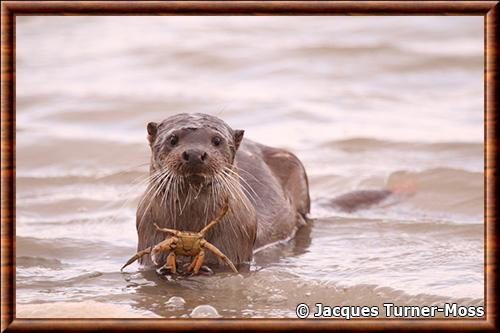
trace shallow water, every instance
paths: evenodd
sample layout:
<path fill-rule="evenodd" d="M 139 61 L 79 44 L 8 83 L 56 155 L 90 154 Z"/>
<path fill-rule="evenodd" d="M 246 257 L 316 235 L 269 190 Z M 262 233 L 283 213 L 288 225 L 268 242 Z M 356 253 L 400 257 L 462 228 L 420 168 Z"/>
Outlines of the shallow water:
<path fill-rule="evenodd" d="M 296 304 L 322 302 L 333 305 L 381 305 L 385 302 L 413 305 L 428 305 L 455 302 L 466 305 L 484 304 L 483 72 L 483 17 L 17 17 L 16 86 L 17 127 L 16 234 L 18 316 L 50 316 L 56 308 L 79 301 L 82 307 L 70 307 L 60 315 L 80 317 L 90 315 L 102 303 L 124 307 L 136 315 L 188 316 L 197 305 L 210 304 L 224 317 L 294 317 Z M 254 263 L 237 275 L 222 272 L 214 276 L 167 279 L 133 265 L 120 274 L 119 268 L 136 251 L 135 210 L 138 198 L 146 186 L 137 183 L 147 175 L 148 151 L 145 124 L 179 112 L 204 112 L 219 116 L 236 128 L 243 128 L 247 138 L 292 150 L 303 162 L 308 172 L 312 202 L 311 224 L 299 230 L 294 240 L 257 252 Z M 378 206 L 352 213 L 337 212 L 328 204 L 331 198 L 355 189 L 397 188 L 411 183 L 412 194 L 393 198 Z M 174 307 L 166 303 L 173 296 L 183 297 L 186 305 Z M 45 310 L 30 311 L 26 304 L 52 303 Z M 120 316 L 103 307 L 100 315 Z"/>

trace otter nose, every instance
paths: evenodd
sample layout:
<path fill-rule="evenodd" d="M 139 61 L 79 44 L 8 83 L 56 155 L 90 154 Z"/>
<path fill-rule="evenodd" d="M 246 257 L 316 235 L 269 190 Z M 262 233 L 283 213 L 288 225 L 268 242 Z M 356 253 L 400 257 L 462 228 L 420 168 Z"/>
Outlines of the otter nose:
<path fill-rule="evenodd" d="M 184 162 L 185 163 L 191 165 L 195 165 L 204 163 L 207 157 L 207 153 L 203 151 L 196 149 L 191 149 L 184 151 L 182 154 L 182 158 Z"/>

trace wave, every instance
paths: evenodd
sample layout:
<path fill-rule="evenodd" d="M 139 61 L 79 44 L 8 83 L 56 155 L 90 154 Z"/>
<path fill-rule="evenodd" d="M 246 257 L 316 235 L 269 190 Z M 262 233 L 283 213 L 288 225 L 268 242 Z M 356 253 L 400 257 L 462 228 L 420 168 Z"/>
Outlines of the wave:
<path fill-rule="evenodd" d="M 362 229 L 366 230 L 367 223 L 371 226 L 376 225 L 377 230 L 390 230 L 399 231 L 410 234 L 426 234 L 438 236 L 442 235 L 462 237 L 477 234 L 481 236 L 484 226 L 482 223 L 458 224 L 453 221 L 439 220 L 429 218 L 425 220 L 419 220 L 375 218 L 369 218 L 365 217 L 361 218 L 352 216 L 336 216 L 327 218 L 314 218 L 314 228 L 324 233 L 330 232 L 332 225 L 343 226 L 347 226 L 351 230 Z M 339 229 L 336 233 L 340 233 Z"/>
<path fill-rule="evenodd" d="M 322 147 L 329 148 L 333 148 L 345 151 L 367 151 L 388 149 L 401 150 L 415 150 L 429 152 L 438 152 L 461 151 L 465 153 L 483 154 L 484 150 L 484 144 L 481 142 L 419 142 L 402 142 L 362 137 L 356 137 L 354 138 L 339 140 L 333 140 L 322 144 Z"/>
<path fill-rule="evenodd" d="M 310 45 L 297 47 L 289 49 L 288 51 L 291 55 L 308 56 L 325 56 L 329 57 L 333 55 L 346 55 L 350 56 L 355 55 L 365 55 L 369 53 L 374 52 L 393 54 L 402 50 L 396 46 L 390 43 L 355 44 L 334 44 L 318 43 Z"/>
<path fill-rule="evenodd" d="M 64 265 L 60 260 L 52 258 L 45 258 L 37 256 L 17 256 L 16 259 L 16 268 L 27 268 L 36 267 L 47 268 L 51 269 L 56 270 L 62 269 Z"/>
<path fill-rule="evenodd" d="M 104 257 L 112 257 L 125 258 L 135 251 L 135 243 L 128 246 L 122 246 L 102 241 L 95 241 L 71 238 L 52 238 L 46 239 L 31 237 L 17 236 L 16 241 L 17 255 L 20 257 L 34 258 L 35 257 L 51 260 L 73 259 L 78 258 L 78 260 L 87 259 L 92 259 Z"/>
<path fill-rule="evenodd" d="M 83 168 L 81 169 L 71 169 L 57 168 L 46 169 L 40 168 L 28 171 L 21 171 L 16 173 L 16 181 L 23 185 L 23 183 L 28 183 L 31 185 L 41 186 L 46 185 L 63 185 L 76 183 L 95 184 L 96 182 L 103 183 L 120 181 L 124 179 L 128 180 L 137 178 L 146 177 L 148 172 L 146 167 L 141 165 L 129 168 L 101 169 L 97 173 L 93 170 Z M 132 169 L 144 169 L 142 170 L 130 170 Z"/>

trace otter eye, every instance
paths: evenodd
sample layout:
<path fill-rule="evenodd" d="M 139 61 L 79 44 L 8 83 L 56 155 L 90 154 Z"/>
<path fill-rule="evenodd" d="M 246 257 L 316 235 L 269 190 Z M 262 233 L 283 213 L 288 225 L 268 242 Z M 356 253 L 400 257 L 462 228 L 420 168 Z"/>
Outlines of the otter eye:
<path fill-rule="evenodd" d="M 221 144 L 222 140 L 220 137 L 216 136 L 212 138 L 212 144 L 215 146 L 219 146 Z"/>
<path fill-rule="evenodd" d="M 172 135 L 169 140 L 170 144 L 173 146 L 175 146 L 178 142 L 178 137 L 174 135 Z"/>

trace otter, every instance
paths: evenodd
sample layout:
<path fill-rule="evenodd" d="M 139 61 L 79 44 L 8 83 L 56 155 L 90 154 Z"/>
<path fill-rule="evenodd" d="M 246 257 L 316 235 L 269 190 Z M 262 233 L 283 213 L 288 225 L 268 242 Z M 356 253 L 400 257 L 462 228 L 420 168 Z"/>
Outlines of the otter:
<path fill-rule="evenodd" d="M 149 182 L 138 206 L 136 217 L 136 224 L 138 235 L 138 252 L 161 242 L 165 236 L 156 230 L 155 223 L 160 227 L 189 231 L 201 230 L 217 213 L 224 200 L 228 199 L 230 209 L 219 225 L 208 232 L 205 238 L 223 252 L 236 265 L 251 261 L 254 250 L 269 244 L 292 237 L 296 230 L 307 223 L 307 215 L 310 211 L 310 202 L 308 180 L 304 166 L 294 154 L 286 150 L 267 146 L 245 138 L 243 130 L 233 129 L 221 119 L 211 115 L 198 113 L 194 114 L 181 113 L 170 117 L 158 123 L 153 122 L 147 123 L 147 137 L 151 150 Z M 208 254 L 204 263 L 223 266 L 223 262 L 213 254 Z M 149 255 L 139 261 L 146 266 L 154 266 Z M 161 256 L 158 261 L 164 263 L 166 258 Z"/>

